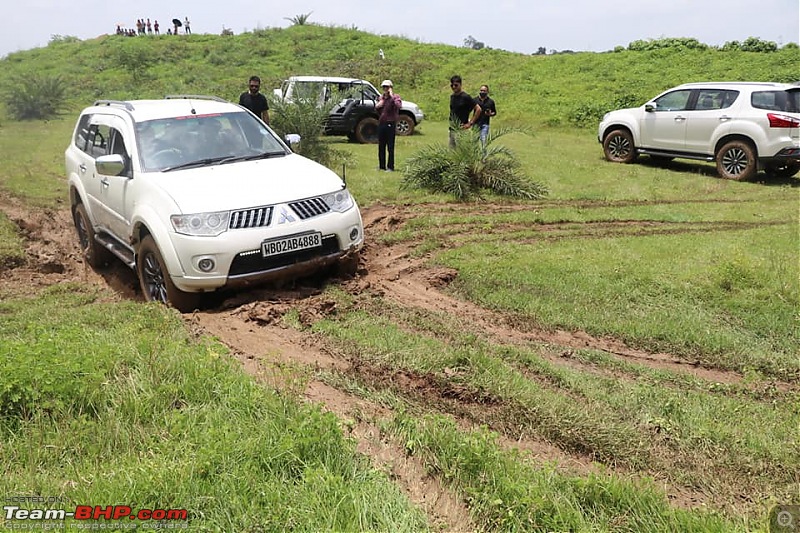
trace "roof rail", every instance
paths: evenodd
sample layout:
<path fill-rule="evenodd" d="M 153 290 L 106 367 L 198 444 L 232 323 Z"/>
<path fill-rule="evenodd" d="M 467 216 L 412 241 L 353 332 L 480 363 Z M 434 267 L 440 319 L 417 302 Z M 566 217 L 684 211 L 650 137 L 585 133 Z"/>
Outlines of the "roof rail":
<path fill-rule="evenodd" d="M 167 95 L 163 98 L 168 99 L 195 99 L 210 100 L 220 102 L 228 102 L 228 101 L 219 97 L 215 96 L 203 95 L 181 94 L 175 95 Z"/>
<path fill-rule="evenodd" d="M 104 105 L 110 106 L 114 105 L 123 107 L 129 111 L 134 111 L 134 106 L 129 102 L 118 100 L 96 100 L 93 105 L 97 106 Z"/>

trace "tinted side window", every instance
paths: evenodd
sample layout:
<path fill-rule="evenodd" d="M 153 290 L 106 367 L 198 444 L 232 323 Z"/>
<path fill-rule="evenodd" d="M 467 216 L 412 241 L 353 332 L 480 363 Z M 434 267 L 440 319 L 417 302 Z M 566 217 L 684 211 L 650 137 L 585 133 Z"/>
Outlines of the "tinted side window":
<path fill-rule="evenodd" d="M 662 96 L 655 100 L 657 105 L 656 112 L 673 111 L 678 111 L 687 109 L 687 104 L 692 90 L 685 90 L 673 91 Z"/>
<path fill-rule="evenodd" d="M 76 129 L 74 139 L 73 139 L 75 146 L 83 152 L 87 152 L 88 148 L 89 130 L 89 123 L 92 115 L 83 115 L 80 119 Z"/>
<path fill-rule="evenodd" d="M 696 110 L 717 110 L 726 108 L 731 106 L 736 99 L 739 93 L 735 90 L 713 89 L 699 89 L 695 107 Z"/>
<path fill-rule="evenodd" d="M 787 91 L 779 90 L 777 91 L 758 91 L 751 94 L 751 103 L 754 108 L 776 111 L 791 112 L 800 112 L 800 94 L 796 91 Z"/>

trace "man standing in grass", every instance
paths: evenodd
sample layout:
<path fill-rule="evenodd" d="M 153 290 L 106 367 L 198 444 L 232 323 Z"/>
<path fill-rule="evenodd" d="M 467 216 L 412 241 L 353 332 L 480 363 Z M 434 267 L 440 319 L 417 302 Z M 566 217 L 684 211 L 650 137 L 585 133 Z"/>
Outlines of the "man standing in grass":
<path fill-rule="evenodd" d="M 490 126 L 490 118 L 497 114 L 495 103 L 493 99 L 489 97 L 489 89 L 488 85 L 482 85 L 476 102 L 481 107 L 481 114 L 475 122 L 475 127 L 480 129 L 480 139 L 485 152 L 486 142 L 488 137 Z"/>
<path fill-rule="evenodd" d="M 455 75 L 450 78 L 452 92 L 450 100 L 450 124 L 449 139 L 450 147 L 454 148 L 456 144 L 456 131 L 458 128 L 463 129 L 468 129 L 473 126 L 481 114 L 481 108 L 471 96 L 462 90 L 462 79 L 459 75 Z M 470 113 L 473 113 L 473 117 L 470 121 Z"/>
<path fill-rule="evenodd" d="M 269 106 L 266 97 L 259 92 L 261 81 L 258 76 L 252 76 L 249 80 L 249 90 L 241 94 L 239 100 L 239 105 L 248 109 L 263 121 L 267 125 L 269 125 Z"/>
<path fill-rule="evenodd" d="M 375 106 L 377 111 L 380 113 L 378 131 L 378 144 L 379 170 L 394 171 L 395 162 L 394 153 L 396 130 L 396 125 L 399 115 L 399 111 L 402 106 L 401 97 L 393 92 L 393 85 L 392 81 L 387 79 L 382 82 L 382 88 L 383 92 Z M 388 164 L 387 166 L 386 153 L 388 148 Z"/>

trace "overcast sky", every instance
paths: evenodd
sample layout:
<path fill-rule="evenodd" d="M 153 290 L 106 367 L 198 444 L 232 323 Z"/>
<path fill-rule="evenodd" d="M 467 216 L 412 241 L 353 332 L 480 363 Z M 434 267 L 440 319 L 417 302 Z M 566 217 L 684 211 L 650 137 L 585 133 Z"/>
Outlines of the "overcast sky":
<path fill-rule="evenodd" d="M 286 2 L 254 2 L 250 0 L 148 0 L 126 1 L 80 0 L 0 0 L 5 21 L 0 36 L 0 57 L 12 52 L 46 45 L 52 35 L 73 36 L 85 39 L 114 31 L 117 23 L 133 28 L 137 18 L 159 19 L 164 34 L 171 19 L 189 17 L 193 32 L 220 34 L 224 26 L 238 33 L 258 28 L 285 27 L 291 24 L 286 18 L 311 12 L 310 23 L 351 27 L 377 34 L 397 35 L 429 43 L 442 43 L 460 46 L 469 35 L 491 47 L 531 54 L 542 46 L 549 50 L 606 51 L 635 40 L 669 37 L 692 37 L 712 46 L 734 40 L 741 41 L 752 36 L 782 44 L 800 40 L 800 0 L 564 0 L 388 0 L 384 2 L 357 0 L 293 0 Z"/>

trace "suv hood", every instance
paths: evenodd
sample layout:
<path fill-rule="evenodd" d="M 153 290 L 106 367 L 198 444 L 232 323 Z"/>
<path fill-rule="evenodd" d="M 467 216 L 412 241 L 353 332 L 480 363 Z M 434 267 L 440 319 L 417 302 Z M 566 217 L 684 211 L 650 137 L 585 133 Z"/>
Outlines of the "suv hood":
<path fill-rule="evenodd" d="M 330 169 L 296 154 L 267 159 L 201 167 L 162 173 L 151 173 L 150 177 L 177 205 L 182 214 L 221 211 L 276 204 L 317 196 L 333 192 L 343 187 L 343 181 Z"/>

